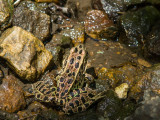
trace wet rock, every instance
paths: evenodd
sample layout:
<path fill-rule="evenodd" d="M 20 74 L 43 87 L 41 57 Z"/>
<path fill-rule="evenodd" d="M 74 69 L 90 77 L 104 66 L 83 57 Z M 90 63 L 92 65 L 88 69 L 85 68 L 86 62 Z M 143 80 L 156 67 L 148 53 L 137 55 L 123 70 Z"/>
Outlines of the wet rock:
<path fill-rule="evenodd" d="M 145 0 L 148 2 L 155 5 L 159 5 L 160 3 L 160 1 L 156 0 Z"/>
<path fill-rule="evenodd" d="M 19 119 L 18 115 L 14 113 L 10 113 L 3 111 L 0 110 L 0 116 L 1 120 L 18 120 Z"/>
<path fill-rule="evenodd" d="M 115 92 L 120 99 L 124 99 L 127 98 L 127 94 L 129 87 L 127 83 L 124 83 L 119 86 L 115 88 Z"/>
<path fill-rule="evenodd" d="M 97 10 L 92 10 L 88 12 L 86 17 L 85 24 L 85 32 L 91 37 L 95 39 L 105 40 L 112 39 L 116 37 L 117 29 L 113 23 L 113 21 L 108 19 L 107 13 L 106 15 L 103 11 Z"/>
<path fill-rule="evenodd" d="M 129 86 L 129 88 L 133 87 L 135 85 L 135 81 L 141 77 L 141 74 L 143 74 L 142 70 L 144 69 L 139 69 L 131 65 L 125 65 L 121 67 L 116 69 L 117 68 L 109 69 L 105 68 L 97 69 L 96 71 L 98 78 L 96 82 L 98 84 L 102 85 L 106 88 L 110 87 L 111 88 L 115 88 L 121 84 L 123 83 L 127 83 Z"/>
<path fill-rule="evenodd" d="M 67 0 L 66 7 L 71 8 L 74 12 L 73 18 L 75 19 L 75 18 L 79 20 L 77 21 L 84 21 L 86 15 L 89 10 L 92 10 L 92 0 L 80 0 L 82 1 L 76 0 Z"/>
<path fill-rule="evenodd" d="M 144 52 L 145 51 L 144 55 L 147 57 L 152 57 L 153 59 L 154 56 L 158 56 L 156 57 L 160 56 L 160 47 L 159 49 L 160 43 L 160 24 L 159 26 L 160 21 L 159 23 L 158 21 L 152 29 L 150 33 L 146 36 L 146 41 L 145 48 Z"/>
<path fill-rule="evenodd" d="M 38 102 L 33 102 L 35 103 L 30 104 L 26 110 L 20 111 L 17 113 L 19 117 L 19 119 L 25 119 L 29 120 L 27 119 L 36 120 L 58 120 L 58 117 L 55 111 L 54 111 L 50 108 L 45 107 L 45 106 Z"/>
<path fill-rule="evenodd" d="M 93 40 L 89 38 L 88 38 L 85 43 L 86 48 L 89 54 L 89 60 L 88 58 L 89 63 L 88 67 L 100 68 L 104 67 L 109 69 L 110 68 L 115 67 L 119 67 L 128 63 L 132 63 L 134 64 L 137 58 L 132 56 L 133 52 L 129 50 L 126 46 L 117 42 L 107 41 L 102 41 L 98 42 Z"/>
<path fill-rule="evenodd" d="M 8 75 L 10 76 L 6 76 L 2 81 L 4 82 L 0 85 L 0 109 L 7 112 L 15 112 L 19 110 L 24 108 L 26 105 L 26 103 L 24 97 L 22 88 L 23 84 L 16 78 L 12 75 Z"/>
<path fill-rule="evenodd" d="M 47 14 L 48 12 L 48 4 L 46 3 L 38 3 L 31 1 L 21 1 L 21 3 L 17 6 L 20 7 L 23 9 L 29 9 L 30 10 L 39 12 Z"/>
<path fill-rule="evenodd" d="M 104 119 L 110 118 L 108 119 L 114 120 L 118 119 L 122 120 L 127 116 L 131 114 L 135 109 L 135 104 L 131 102 L 122 102 L 116 95 L 112 90 L 108 90 L 110 91 L 107 91 L 105 99 L 98 103 L 97 109 L 97 113 L 102 116 L 100 117 Z"/>
<path fill-rule="evenodd" d="M 25 79 L 29 81 L 34 81 L 34 79 L 38 78 L 45 70 L 49 64 L 52 58 L 52 56 L 50 52 L 46 50 L 42 42 L 35 37 L 30 33 L 26 31 L 19 27 L 14 26 L 14 27 L 11 28 L 6 30 L 0 39 L 0 46 L 1 50 L 0 52 L 0 56 L 6 60 L 10 64 L 8 64 L 14 72 L 15 72 L 23 79 Z"/>
<path fill-rule="evenodd" d="M 124 1 L 123 2 L 120 0 L 100 0 L 103 8 L 106 14 L 107 13 L 109 16 L 110 17 L 116 21 L 117 21 L 119 15 L 117 14 L 124 11 L 125 11 L 125 7 L 124 3 L 123 5 Z"/>
<path fill-rule="evenodd" d="M 12 24 L 15 26 L 18 26 L 28 31 L 29 32 L 33 33 L 34 35 L 42 41 L 44 41 L 48 36 L 49 38 L 50 32 L 50 16 L 44 13 L 43 14 L 40 10 L 36 10 L 41 7 L 39 6 L 40 7 L 36 7 L 36 4 L 34 2 L 28 1 L 24 1 L 26 2 L 23 2 L 16 8 L 14 12 Z M 41 9 L 43 8 L 42 6 Z"/>
<path fill-rule="evenodd" d="M 151 6 L 147 6 L 145 7 L 140 9 L 134 12 L 129 11 L 124 14 L 121 16 L 120 21 L 121 26 L 124 31 L 122 32 L 121 33 L 120 37 L 120 41 L 122 41 L 130 47 L 133 48 L 137 48 L 142 49 L 145 43 L 144 38 L 147 35 L 151 28 L 154 24 L 160 17 L 160 13 L 155 7 Z M 125 34 L 124 36 L 124 32 L 125 30 Z"/>
<path fill-rule="evenodd" d="M 141 102 L 142 104 L 141 106 L 137 108 L 133 115 L 132 115 L 129 117 L 125 118 L 125 120 L 139 120 L 143 119 L 148 120 L 158 120 L 160 117 L 159 110 L 160 112 L 159 104 L 160 106 L 160 96 L 155 94 L 154 92 L 149 89 L 145 90 L 143 98 L 143 101 Z"/>
<path fill-rule="evenodd" d="M 79 44 L 80 43 L 84 43 L 85 33 L 84 32 L 84 28 L 83 24 L 79 23 L 76 24 L 75 25 L 74 23 L 73 28 L 63 30 L 61 33 L 63 35 L 67 37 L 70 37 L 72 40 L 72 42 L 75 46 Z"/>
<path fill-rule="evenodd" d="M 1 36 L 1 32 L 7 27 L 11 24 L 11 20 L 13 9 L 13 2 L 4 0 L 1 0 L 0 3 L 0 34 Z"/>
<path fill-rule="evenodd" d="M 155 65 L 152 67 L 147 69 L 143 75 L 142 73 L 142 76 L 138 79 L 137 80 L 135 84 L 131 89 L 129 95 L 131 97 L 137 100 L 141 99 L 142 96 L 145 89 L 149 89 L 148 88 L 157 93 L 160 94 L 160 83 L 159 85 L 160 81 L 159 82 L 160 78 L 160 65 L 158 64 L 156 65 Z"/>
<path fill-rule="evenodd" d="M 0 68 L 0 85 L 2 83 L 2 79 L 4 76 L 3 72 Z"/>
<path fill-rule="evenodd" d="M 52 40 L 45 45 L 45 48 L 52 53 L 54 62 L 57 66 L 58 65 L 60 64 L 60 61 L 62 61 L 62 57 L 64 53 L 64 48 L 69 47 L 70 47 L 72 40 L 69 36 L 64 36 L 63 34 L 59 33 L 60 34 L 55 34 L 52 38 Z"/>

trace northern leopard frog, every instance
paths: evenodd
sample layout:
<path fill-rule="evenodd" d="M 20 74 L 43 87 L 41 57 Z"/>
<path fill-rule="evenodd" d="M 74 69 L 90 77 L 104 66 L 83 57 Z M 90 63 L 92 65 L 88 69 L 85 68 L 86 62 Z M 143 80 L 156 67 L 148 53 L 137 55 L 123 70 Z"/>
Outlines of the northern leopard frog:
<path fill-rule="evenodd" d="M 70 114 L 79 112 L 84 111 L 93 103 L 99 99 L 103 97 L 102 93 L 97 94 L 96 91 L 88 87 L 88 85 L 91 81 L 92 79 L 89 80 L 88 78 L 92 78 L 91 75 L 85 73 L 86 71 L 86 52 L 83 45 L 81 44 L 77 46 L 72 48 L 71 48 L 69 56 L 63 61 L 62 70 L 59 75 L 55 78 L 57 82 L 57 86 L 55 86 L 51 85 L 44 81 L 39 81 L 33 84 L 32 85 L 33 94 L 35 95 L 36 99 L 40 100 L 44 102 L 53 102 L 57 104 L 58 105 L 62 106 L 62 110 L 63 110 L 65 114 Z"/>

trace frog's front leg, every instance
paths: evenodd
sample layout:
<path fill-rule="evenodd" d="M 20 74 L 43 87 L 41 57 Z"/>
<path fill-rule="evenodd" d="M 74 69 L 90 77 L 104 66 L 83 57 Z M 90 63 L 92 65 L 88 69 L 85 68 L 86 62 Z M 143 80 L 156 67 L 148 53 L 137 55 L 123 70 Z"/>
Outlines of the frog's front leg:
<path fill-rule="evenodd" d="M 76 89 L 68 95 L 68 98 L 66 98 L 66 102 L 64 106 L 63 105 L 63 110 L 65 113 L 66 114 L 70 114 L 84 111 L 92 104 L 96 101 L 104 97 L 103 93 L 104 94 L 105 93 L 100 92 L 102 93 L 97 94 L 96 91 L 91 89 L 91 88 L 86 87 L 84 88 Z"/>

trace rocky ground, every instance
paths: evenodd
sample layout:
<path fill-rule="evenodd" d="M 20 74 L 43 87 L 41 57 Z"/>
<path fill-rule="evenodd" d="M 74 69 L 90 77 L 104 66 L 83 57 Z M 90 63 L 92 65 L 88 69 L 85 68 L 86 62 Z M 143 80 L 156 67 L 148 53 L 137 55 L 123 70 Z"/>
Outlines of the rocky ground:
<path fill-rule="evenodd" d="M 0 0 L 0 104 L 0 120 L 118 120 L 139 120 L 143 119 L 148 120 L 158 120 L 160 117 L 159 111 L 160 97 L 160 30 L 160 4 L 159 0 L 129 0 L 125 1 L 119 0 L 34 0 Z M 60 69 L 61 69 L 62 61 L 69 50 L 80 43 L 84 44 L 88 53 L 88 66 L 87 73 L 88 73 L 94 76 L 95 81 L 91 86 L 99 92 L 103 91 L 107 91 L 104 98 L 98 101 L 84 112 L 71 115 L 64 115 L 59 107 L 58 107 L 53 104 L 43 103 L 34 99 L 32 96 L 28 96 L 24 89 L 28 85 L 40 80 L 49 81 L 52 85 L 56 85 L 55 77 Z"/>

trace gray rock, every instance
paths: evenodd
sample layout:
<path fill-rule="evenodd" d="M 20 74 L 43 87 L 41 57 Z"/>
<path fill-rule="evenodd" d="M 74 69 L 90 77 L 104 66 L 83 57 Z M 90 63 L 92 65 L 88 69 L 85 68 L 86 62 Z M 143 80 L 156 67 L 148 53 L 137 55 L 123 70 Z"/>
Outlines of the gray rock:
<path fill-rule="evenodd" d="M 27 3 L 24 4 L 23 2 L 15 9 L 13 17 L 13 22 L 11 23 L 15 26 L 17 26 L 21 27 L 26 30 L 32 33 L 38 38 L 42 41 L 44 41 L 48 36 L 49 38 L 50 32 L 50 16 L 35 9 L 35 7 L 31 7 L 29 8 L 30 5 L 34 6 L 35 3 L 30 1 L 31 2 L 28 2 L 29 5 L 28 6 L 26 5 Z M 34 8 L 33 10 L 30 8 Z"/>
<path fill-rule="evenodd" d="M 121 16 L 120 21 L 121 26 L 123 31 L 120 36 L 124 39 L 121 40 L 129 46 L 129 47 L 134 48 L 142 48 L 145 42 L 144 39 L 145 36 L 147 35 L 151 28 L 160 17 L 160 13 L 155 7 L 151 6 L 147 6 L 145 7 L 140 9 L 136 11 L 132 12 L 131 11 L 127 12 Z M 125 31 L 125 36 L 124 34 Z"/>
<path fill-rule="evenodd" d="M 157 95 L 150 90 L 148 88 L 144 93 L 143 99 L 144 99 L 142 103 L 142 106 L 138 107 L 133 115 L 129 117 L 125 118 L 125 120 L 143 120 L 141 119 L 146 120 L 159 120 L 160 116 L 160 106 L 159 108 L 160 104 L 160 96 L 158 95 Z"/>

